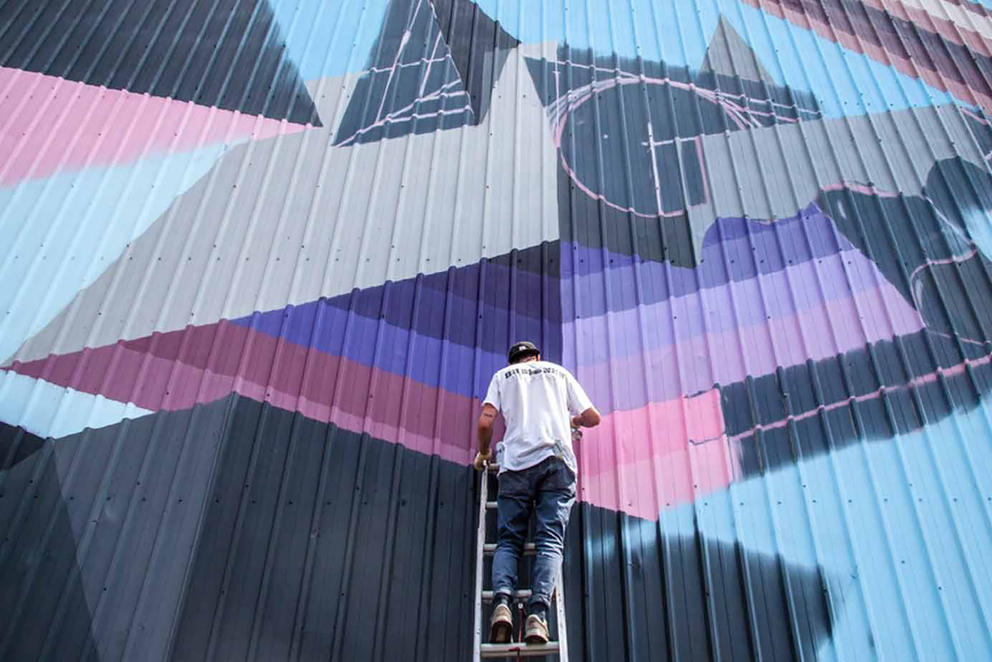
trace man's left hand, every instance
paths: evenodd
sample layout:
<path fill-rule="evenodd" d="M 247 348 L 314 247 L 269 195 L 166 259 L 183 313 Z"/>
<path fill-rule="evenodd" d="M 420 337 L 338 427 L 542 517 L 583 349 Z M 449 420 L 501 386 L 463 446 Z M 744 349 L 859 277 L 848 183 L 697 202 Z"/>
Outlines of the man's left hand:
<path fill-rule="evenodd" d="M 484 455 L 480 452 L 477 453 L 473 462 L 473 465 L 476 470 L 480 471 L 484 470 L 486 466 L 492 460 L 492 456 L 491 451 Z"/>

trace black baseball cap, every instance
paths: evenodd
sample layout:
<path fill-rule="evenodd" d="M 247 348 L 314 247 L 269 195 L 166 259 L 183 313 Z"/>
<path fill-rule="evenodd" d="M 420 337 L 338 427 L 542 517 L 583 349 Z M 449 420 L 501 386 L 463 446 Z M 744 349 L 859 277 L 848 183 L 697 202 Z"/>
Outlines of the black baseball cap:
<path fill-rule="evenodd" d="M 520 341 L 513 344 L 508 351 L 508 362 L 512 364 L 525 357 L 531 355 L 540 355 L 540 349 L 533 343 L 529 341 Z"/>

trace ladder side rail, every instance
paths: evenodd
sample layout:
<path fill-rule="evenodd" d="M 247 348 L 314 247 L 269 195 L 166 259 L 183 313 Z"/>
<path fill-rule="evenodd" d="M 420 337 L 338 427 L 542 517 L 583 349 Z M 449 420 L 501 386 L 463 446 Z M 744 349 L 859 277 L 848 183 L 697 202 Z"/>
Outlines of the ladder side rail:
<path fill-rule="evenodd" d="M 564 583 L 563 574 L 563 564 L 557 577 L 555 603 L 556 607 L 557 625 L 558 657 L 561 662 L 568 662 L 568 650 L 567 629 L 565 607 L 565 600 L 563 587 Z"/>
<path fill-rule="evenodd" d="M 486 529 L 486 503 L 488 499 L 488 467 L 481 472 L 479 518 L 478 522 L 475 589 L 474 640 L 473 649 L 474 661 L 480 662 L 482 658 L 482 637 L 483 633 L 482 614 L 483 575 L 484 561 L 484 552 Z"/>

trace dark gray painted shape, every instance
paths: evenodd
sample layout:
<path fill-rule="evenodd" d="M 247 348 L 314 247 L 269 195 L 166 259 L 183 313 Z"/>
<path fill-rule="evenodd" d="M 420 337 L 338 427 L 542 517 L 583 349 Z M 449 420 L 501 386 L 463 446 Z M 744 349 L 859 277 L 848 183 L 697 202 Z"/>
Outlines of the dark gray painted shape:
<path fill-rule="evenodd" d="M 336 133 L 335 144 L 367 143 L 414 133 L 421 134 L 482 123 L 488 113 L 494 86 L 499 79 L 509 54 L 519 43 L 473 2 L 466 0 L 392 0 L 388 5 L 376 42 L 372 48 L 366 69 L 358 83 Z"/>
<path fill-rule="evenodd" d="M 521 43 L 504 30 L 502 26 L 471 0 L 431 0 L 438 23 L 462 82 L 468 92 L 476 124 L 484 119 L 489 109 L 493 87 L 500 76 L 510 51 Z"/>
<path fill-rule="evenodd" d="M 58 660 L 79 659 L 84 651 L 92 648 L 91 618 L 75 555 L 75 541 L 69 521 L 68 508 L 61 495 L 51 442 L 46 446 L 42 440 L 18 428 L 0 423 L 0 446 L 34 448 L 16 463 L 7 463 L 0 473 L 0 616 L 0 660 Z M 52 630 L 53 621 L 61 606 L 61 626 Z"/>
<path fill-rule="evenodd" d="M 11 546 L 0 553 L 0 586 L 18 587 L 10 596 L 5 590 L 0 598 L 0 613 L 10 613 L 7 602 L 23 601 L 24 610 L 1 640 L 9 651 L 40 651 L 47 645 L 49 659 L 158 660 L 165 657 L 194 545 L 204 499 L 214 469 L 215 453 L 226 421 L 228 399 L 178 412 L 165 412 L 51 441 L 3 475 L 0 523 Z M 0 650 L 0 659 L 36 659 L 30 656 L 7 657 Z M 39 476 L 27 475 L 36 472 L 37 462 L 45 463 Z"/>
<path fill-rule="evenodd" d="M 238 402 L 211 501 L 174 650 L 175 660 L 239 659 L 363 660 L 372 659 L 435 660 L 468 659 L 471 645 L 474 508 L 472 470 L 242 398 Z"/>

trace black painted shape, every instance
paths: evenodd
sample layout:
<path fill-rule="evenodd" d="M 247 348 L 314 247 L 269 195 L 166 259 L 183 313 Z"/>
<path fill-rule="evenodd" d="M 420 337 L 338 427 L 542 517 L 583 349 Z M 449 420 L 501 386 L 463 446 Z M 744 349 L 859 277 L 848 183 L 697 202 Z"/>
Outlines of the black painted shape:
<path fill-rule="evenodd" d="M 46 644 L 52 647 L 44 659 L 162 659 L 168 648 L 194 544 L 196 530 L 226 418 L 228 399 L 184 411 L 159 413 L 53 440 L 0 477 L 0 528 L 4 541 L 0 549 L 0 585 L 11 590 L 0 590 L 0 646 L 10 646 L 0 659 L 33 660 Z M 15 620 L 11 604 L 23 596 L 24 611 Z M 32 482 L 38 463 L 44 463 L 38 480 Z M 133 648 L 124 655 L 129 638 Z M 9 623 L 13 634 L 3 634 Z"/>
<path fill-rule="evenodd" d="M 527 66 L 549 115 L 554 135 L 560 135 L 559 193 L 563 238 L 653 260 L 670 260 L 678 266 L 696 266 L 686 208 L 707 201 L 707 188 L 699 136 L 743 129 L 727 112 L 724 100 L 751 110 L 746 119 L 756 126 L 770 126 L 778 122 L 817 119 L 820 112 L 813 96 L 760 81 L 752 81 L 711 71 L 698 72 L 665 63 L 597 55 L 589 50 L 560 47 L 557 62 L 527 59 Z"/>
<path fill-rule="evenodd" d="M 982 349 L 968 344 L 958 345 L 954 339 L 924 331 L 877 343 L 827 359 L 781 369 L 775 373 L 720 387 L 725 427 L 739 449 L 744 475 L 754 475 L 866 439 L 890 440 L 893 435 L 921 429 L 925 425 L 978 406 L 982 395 L 992 390 L 992 361 Z"/>
<path fill-rule="evenodd" d="M 519 41 L 510 35 L 472 0 L 431 0 L 442 34 L 449 48 L 452 59 L 463 83 L 469 94 L 474 118 L 473 123 L 477 124 L 485 118 L 490 105 L 493 86 L 500 76 L 510 50 L 519 45 Z"/>
<path fill-rule="evenodd" d="M 81 659 L 84 652 L 92 647 L 90 611 L 84 595 L 75 553 L 76 545 L 66 506 L 63 500 L 51 447 L 44 448 L 44 440 L 12 426 L 0 423 L 0 437 L 5 441 L 19 438 L 19 447 L 36 449 L 14 465 L 7 465 L 0 475 L 0 612 L 0 660 L 38 660 L 48 644 L 45 659 L 56 660 Z M 57 630 L 52 629 L 60 600 L 64 601 L 64 614 Z M 45 530 L 51 528 L 46 542 Z"/>
<path fill-rule="evenodd" d="M 23 428 L 12 426 L 0 421 L 0 471 L 9 470 L 41 449 L 44 444 L 44 439 L 27 432 Z"/>
<path fill-rule="evenodd" d="M 604 93 L 619 88 L 633 87 L 640 94 L 648 93 L 648 110 L 644 109 L 642 100 L 629 99 L 641 107 L 634 109 L 624 108 L 624 112 L 636 112 L 642 120 L 649 116 L 654 126 L 656 140 L 678 136 L 683 139 L 704 135 L 742 130 L 713 99 L 716 93 L 729 97 L 734 103 L 754 112 L 747 117 L 762 126 L 771 126 L 778 123 L 821 118 L 818 103 L 811 93 L 771 83 L 765 80 L 752 80 L 712 70 L 695 71 L 685 66 L 669 64 L 665 62 L 598 54 L 589 49 L 578 49 L 561 45 L 554 62 L 527 57 L 526 62 L 543 104 L 547 107 L 581 91 L 592 92 L 591 84 L 599 84 L 595 96 L 600 99 Z M 683 88 L 693 84 L 705 94 L 690 93 Z M 620 80 L 623 84 L 607 85 L 613 80 Z"/>
<path fill-rule="evenodd" d="M 473 109 L 468 94 L 445 41 L 431 5 L 424 0 L 392 0 L 383 19 L 381 30 L 370 57 L 368 68 L 356 85 L 335 137 L 335 145 L 373 142 L 386 138 L 400 137 L 411 133 L 422 134 L 474 123 Z"/>
<path fill-rule="evenodd" d="M 104 4 L 83 0 L 42 2 L 17 0 L 0 5 L 0 33 L 4 46 L 0 52 L 0 65 L 53 75 L 80 82 L 158 96 L 304 124 L 320 125 L 316 110 L 293 62 L 288 59 L 276 20 L 266 0 L 219 0 L 211 3 L 194 0 L 112 0 Z"/>
<path fill-rule="evenodd" d="M 570 651 L 574 659 L 685 660 L 720 659 L 813 659 L 818 646 L 829 636 L 832 628 L 820 569 L 792 566 L 780 558 L 749 551 L 739 545 L 707 540 L 702 537 L 663 536 L 655 523 L 581 503 L 573 511 L 566 546 L 565 572 Z M 793 624 L 788 605 L 790 600 L 801 620 Z M 751 635 L 752 628 L 759 634 L 757 642 Z"/>
<path fill-rule="evenodd" d="M 839 231 L 857 248 L 877 265 L 882 273 L 921 314 L 930 330 L 963 338 L 966 342 L 986 343 L 992 338 L 992 264 L 973 242 L 964 219 L 967 214 L 981 214 L 984 224 L 992 210 L 992 179 L 986 171 L 958 158 L 938 162 L 929 173 L 923 196 L 886 197 L 866 194 L 847 189 L 822 193 L 816 202 L 834 220 Z"/>
<path fill-rule="evenodd" d="M 236 402 L 192 570 L 173 650 L 175 659 L 204 660 L 212 640 L 214 659 L 243 659 L 254 641 L 257 659 L 361 659 L 458 660 L 470 657 L 472 638 L 477 476 L 471 469 L 236 396 Z M 819 573 L 726 544 L 688 538 L 659 536 L 657 524 L 582 504 L 572 512 L 565 563 L 572 659 L 696 659 L 703 659 L 713 650 L 753 657 L 750 628 L 761 631 L 762 654 L 773 660 L 809 655 L 831 630 Z M 797 606 L 799 641 L 792 641 L 787 599 Z M 713 602 L 716 622 L 709 622 L 706 600 Z M 618 550 L 629 550 L 633 561 L 629 568 Z M 750 586 L 741 569 L 750 571 Z"/>
<path fill-rule="evenodd" d="M 691 228 L 687 214 L 664 218 L 647 218 L 636 216 L 602 204 L 579 189 L 559 159 L 557 164 L 558 178 L 559 231 L 562 242 L 597 248 L 605 248 L 611 252 L 626 255 L 635 255 L 645 260 L 658 261 L 670 261 L 673 265 L 681 267 L 696 267 L 698 259 L 694 252 Z"/>

